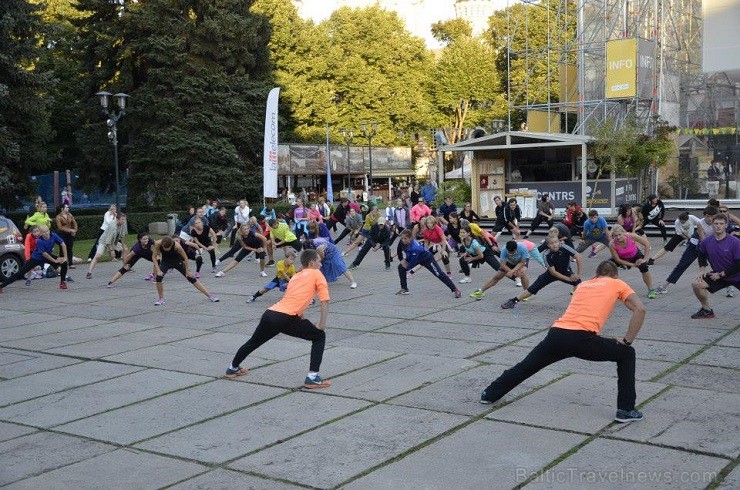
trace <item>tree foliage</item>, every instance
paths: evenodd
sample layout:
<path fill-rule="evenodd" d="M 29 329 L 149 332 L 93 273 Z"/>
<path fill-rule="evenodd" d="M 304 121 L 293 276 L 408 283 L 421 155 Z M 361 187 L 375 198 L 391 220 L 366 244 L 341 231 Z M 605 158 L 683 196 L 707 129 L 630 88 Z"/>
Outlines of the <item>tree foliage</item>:
<path fill-rule="evenodd" d="M 459 39 L 472 37 L 473 33 L 472 25 L 464 19 L 460 18 L 459 18 L 436 22 L 431 27 L 432 36 L 438 41 L 447 45 Z"/>
<path fill-rule="evenodd" d="M 47 145 L 54 135 L 49 120 L 49 100 L 46 92 L 53 81 L 49 74 L 34 65 L 40 52 L 36 37 L 41 28 L 41 19 L 38 8 L 25 0 L 3 0 L 0 4 L 0 204 L 7 206 L 15 205 L 19 199 L 32 192 L 29 177 L 48 168 L 53 156 Z"/>
<path fill-rule="evenodd" d="M 258 197 L 261 168 L 259 159 L 265 98 L 270 86 L 267 47 L 269 28 L 264 16 L 248 14 L 252 2 L 247 0 L 148 0 L 137 4 L 129 4 L 123 12 L 116 11 L 114 6 L 98 4 L 87 24 L 88 54 L 85 61 L 92 74 L 90 81 L 99 83 L 98 89 L 129 93 L 131 105 L 121 123 L 122 129 L 122 153 L 129 170 L 129 202 L 139 207 L 152 202 L 181 205 L 208 197 Z M 79 131 L 78 139 L 89 161 L 111 168 L 108 155 L 112 155 L 112 149 L 105 147 L 96 134 L 104 134 L 102 124 L 91 118 L 90 123 Z M 110 56 L 97 66 L 101 51 L 109 51 Z M 116 40 L 110 24 L 118 27 Z"/>

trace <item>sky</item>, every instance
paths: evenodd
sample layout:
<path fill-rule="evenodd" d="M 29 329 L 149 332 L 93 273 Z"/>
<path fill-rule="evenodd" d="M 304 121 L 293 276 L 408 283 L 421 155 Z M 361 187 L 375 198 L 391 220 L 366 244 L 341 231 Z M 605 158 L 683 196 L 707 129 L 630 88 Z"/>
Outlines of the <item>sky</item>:
<path fill-rule="evenodd" d="M 442 46 L 431 36 L 430 28 L 433 23 L 454 18 L 455 14 L 454 8 L 455 0 L 302 0 L 301 4 L 298 4 L 299 12 L 303 18 L 310 19 L 317 23 L 327 19 L 333 11 L 342 6 L 355 7 L 364 7 L 379 3 L 386 9 L 395 10 L 406 23 L 407 29 L 413 34 L 425 40 L 428 48 L 435 49 Z"/>

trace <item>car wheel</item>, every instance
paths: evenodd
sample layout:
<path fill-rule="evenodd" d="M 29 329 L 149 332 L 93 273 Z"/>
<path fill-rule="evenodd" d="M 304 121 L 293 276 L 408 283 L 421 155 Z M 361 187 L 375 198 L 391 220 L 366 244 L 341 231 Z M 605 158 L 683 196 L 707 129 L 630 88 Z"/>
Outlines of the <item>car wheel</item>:
<path fill-rule="evenodd" d="M 21 262 L 19 258 L 14 255 L 10 254 L 6 254 L 0 258 L 0 275 L 3 279 L 7 279 L 20 271 L 21 267 Z"/>

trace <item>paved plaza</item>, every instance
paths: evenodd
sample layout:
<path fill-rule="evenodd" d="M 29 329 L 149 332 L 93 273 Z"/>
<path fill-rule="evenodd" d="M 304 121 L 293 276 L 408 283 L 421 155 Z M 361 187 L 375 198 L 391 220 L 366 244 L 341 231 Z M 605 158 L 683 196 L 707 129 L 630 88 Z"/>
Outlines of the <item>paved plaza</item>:
<path fill-rule="evenodd" d="M 334 383 L 327 390 L 302 390 L 311 343 L 279 335 L 242 363 L 251 369 L 249 375 L 230 381 L 221 376 L 237 348 L 250 336 L 264 310 L 280 297 L 276 290 L 247 305 L 245 298 L 265 283 L 254 262 L 242 264 L 219 280 L 205 267 L 203 282 L 222 302 L 212 304 L 174 271 L 165 279 L 166 306 L 156 307 L 154 285 L 143 280 L 151 265 L 141 262 L 110 290 L 104 285 L 119 263 L 100 263 L 91 280 L 85 280 L 86 266 L 71 271 L 75 280 L 66 291 L 57 290 L 58 280 L 47 279 L 10 285 L 0 297 L 0 484 L 15 488 L 328 488 L 373 489 L 646 488 L 667 489 L 740 488 L 740 313 L 738 297 L 726 298 L 723 291 L 712 296 L 716 319 L 694 321 L 689 316 L 700 308 L 689 285 L 697 272 L 694 265 L 668 293 L 650 301 L 638 271 L 619 271 L 649 307 L 646 321 L 636 341 L 638 407 L 646 415 L 642 421 L 625 425 L 612 423 L 616 408 L 616 365 L 571 359 L 550 366 L 522 384 L 496 405 L 478 404 L 481 390 L 505 369 L 519 361 L 542 337 L 570 300 L 569 287 L 557 282 L 512 310 L 501 310 L 500 304 L 522 291 L 511 281 L 502 281 L 480 302 L 467 296 L 493 274 L 487 266 L 472 270 L 473 283 L 460 285 L 464 296 L 458 300 L 424 269 L 410 279 L 411 296 L 398 296 L 397 270 L 384 271 L 381 252 L 371 253 L 354 273 L 360 287 L 352 291 L 344 278 L 332 285 L 326 349 L 321 374 Z M 651 268 L 656 286 L 663 282 L 683 251 L 680 247 Z M 618 305 L 603 334 L 623 336 L 630 311 Z M 584 258 L 586 278 L 609 253 L 603 250 L 595 259 Z M 318 306 L 312 306 L 306 316 L 318 320 Z M 532 279 L 543 270 L 535 264 Z"/>

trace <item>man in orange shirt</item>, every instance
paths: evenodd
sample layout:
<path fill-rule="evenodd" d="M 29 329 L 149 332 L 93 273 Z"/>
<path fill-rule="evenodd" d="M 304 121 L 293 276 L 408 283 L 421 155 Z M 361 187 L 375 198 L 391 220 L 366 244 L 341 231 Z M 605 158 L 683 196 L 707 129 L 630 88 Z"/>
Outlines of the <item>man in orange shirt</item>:
<path fill-rule="evenodd" d="M 316 250 L 310 249 L 302 252 L 300 260 L 303 269 L 293 276 L 282 299 L 266 310 L 251 338 L 239 348 L 231 364 L 226 370 L 226 378 L 234 378 L 248 374 L 248 369 L 240 367 L 240 363 L 253 351 L 280 333 L 287 335 L 312 341 L 309 371 L 303 386 L 308 389 L 325 388 L 331 385 L 330 380 L 324 380 L 319 373 L 325 346 L 325 330 L 330 297 L 327 282 L 320 269 L 321 260 Z M 321 304 L 319 325 L 315 325 L 303 316 L 317 293 Z"/>
<path fill-rule="evenodd" d="M 519 384 L 550 364 L 571 357 L 600 362 L 612 361 L 617 363 L 618 383 L 616 422 L 624 423 L 642 419 L 642 413 L 635 409 L 635 350 L 631 346 L 643 323 L 646 312 L 645 306 L 629 285 L 619 279 L 616 265 L 610 261 L 603 261 L 597 268 L 595 278 L 581 283 L 575 291 L 566 312 L 554 322 L 545 339 L 537 345 L 525 359 L 512 368 L 507 370 L 481 393 L 481 403 L 486 404 L 494 403 Z M 618 301 L 623 302 L 632 312 L 627 331 L 624 337 L 610 338 L 598 336 Z"/>

